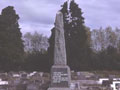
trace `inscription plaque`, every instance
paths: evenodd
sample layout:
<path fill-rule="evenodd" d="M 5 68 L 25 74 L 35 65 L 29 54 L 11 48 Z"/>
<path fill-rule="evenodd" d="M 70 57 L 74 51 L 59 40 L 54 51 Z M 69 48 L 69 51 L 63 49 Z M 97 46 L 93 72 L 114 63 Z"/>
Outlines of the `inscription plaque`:
<path fill-rule="evenodd" d="M 69 78 L 68 79 L 68 74 L 67 70 L 68 72 L 67 68 L 53 68 L 52 71 L 51 75 L 52 74 L 51 80 L 52 78 L 51 87 L 69 87 L 69 82 L 68 84 Z"/>

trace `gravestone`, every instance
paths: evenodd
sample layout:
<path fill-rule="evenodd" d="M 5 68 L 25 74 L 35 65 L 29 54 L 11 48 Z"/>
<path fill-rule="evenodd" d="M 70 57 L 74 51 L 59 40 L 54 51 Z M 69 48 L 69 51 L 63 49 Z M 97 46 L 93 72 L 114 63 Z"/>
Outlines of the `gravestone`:
<path fill-rule="evenodd" d="M 40 90 L 39 87 L 39 85 L 34 83 L 30 83 L 32 84 L 28 84 L 26 90 Z"/>
<path fill-rule="evenodd" d="M 54 64 L 51 69 L 51 83 L 49 88 L 47 89 L 50 90 L 70 90 L 71 77 L 70 70 L 69 66 L 67 66 L 66 53 L 65 43 L 64 32 L 64 25 L 63 18 L 63 14 L 59 11 L 56 16 L 55 25 L 55 44 L 54 48 L 55 46 L 54 51 Z"/>
<path fill-rule="evenodd" d="M 119 90 L 120 90 L 120 83 L 116 84 L 116 89 Z"/>

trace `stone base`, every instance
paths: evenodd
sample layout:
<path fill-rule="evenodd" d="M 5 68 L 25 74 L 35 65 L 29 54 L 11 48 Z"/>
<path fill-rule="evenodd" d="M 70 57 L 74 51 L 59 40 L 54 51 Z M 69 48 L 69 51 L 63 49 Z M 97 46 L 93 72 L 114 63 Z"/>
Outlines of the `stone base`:
<path fill-rule="evenodd" d="M 51 69 L 51 84 L 50 84 L 50 88 L 57 88 L 55 90 L 58 90 L 59 87 L 59 90 L 61 90 L 62 89 L 63 90 L 63 88 L 65 88 L 65 90 L 69 90 L 70 84 L 71 83 L 71 73 L 70 73 L 70 68 L 67 65 L 59 66 L 58 65 L 53 65 Z M 61 88 L 61 89 L 60 88 Z"/>
<path fill-rule="evenodd" d="M 69 88 L 48 88 L 48 90 L 72 90 Z"/>

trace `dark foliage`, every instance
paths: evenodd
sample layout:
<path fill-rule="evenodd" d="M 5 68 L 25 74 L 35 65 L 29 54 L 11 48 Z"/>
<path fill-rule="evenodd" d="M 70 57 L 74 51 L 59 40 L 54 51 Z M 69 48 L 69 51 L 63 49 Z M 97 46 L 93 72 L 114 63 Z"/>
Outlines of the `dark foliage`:
<path fill-rule="evenodd" d="M 97 66 L 97 69 L 100 70 L 120 70 L 120 56 L 118 52 L 117 53 L 117 49 L 111 46 L 108 46 L 108 48 L 98 53 L 97 52 L 99 64 L 98 62 L 95 62 Z"/>
<path fill-rule="evenodd" d="M 44 54 L 40 52 L 36 52 L 32 53 L 29 53 L 26 57 L 22 67 L 23 67 L 23 70 L 28 71 L 38 71 L 49 72 L 50 70 L 49 61 L 48 63 L 47 53 L 44 53 Z"/>
<path fill-rule="evenodd" d="M 10 6 L 6 7 L 6 8 L 2 10 L 2 12 L 0 16 L 0 67 L 1 65 L 0 70 L 4 70 L 9 71 L 7 70 L 13 69 L 17 67 L 19 68 L 19 66 L 18 66 L 23 59 L 24 49 L 23 42 L 21 38 L 22 36 L 22 34 L 21 34 L 18 22 L 19 17 L 16 13 L 13 7 L 11 6 Z"/>
<path fill-rule="evenodd" d="M 55 41 L 54 43 L 55 39 L 55 28 L 54 28 L 51 30 L 52 34 L 49 39 L 49 42 L 50 46 L 48 48 L 48 55 L 46 56 L 50 59 L 48 61 L 51 67 L 54 63 L 53 62 L 54 57 L 53 59 L 54 55 L 54 47 Z"/>

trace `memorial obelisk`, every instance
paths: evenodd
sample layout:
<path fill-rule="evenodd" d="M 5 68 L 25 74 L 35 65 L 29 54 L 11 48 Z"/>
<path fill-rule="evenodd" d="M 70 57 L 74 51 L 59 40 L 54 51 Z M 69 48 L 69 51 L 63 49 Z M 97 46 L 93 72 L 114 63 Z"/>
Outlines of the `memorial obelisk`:
<path fill-rule="evenodd" d="M 64 27 L 63 16 L 62 12 L 59 11 L 56 15 L 55 26 L 55 43 L 54 48 L 55 46 L 54 51 L 54 64 L 51 69 L 51 79 L 50 88 L 49 86 L 48 90 L 70 90 L 70 88 L 71 76 L 70 69 L 67 65 L 66 51 L 65 44 L 64 31 Z"/>

